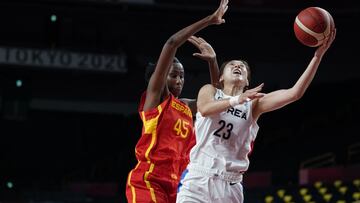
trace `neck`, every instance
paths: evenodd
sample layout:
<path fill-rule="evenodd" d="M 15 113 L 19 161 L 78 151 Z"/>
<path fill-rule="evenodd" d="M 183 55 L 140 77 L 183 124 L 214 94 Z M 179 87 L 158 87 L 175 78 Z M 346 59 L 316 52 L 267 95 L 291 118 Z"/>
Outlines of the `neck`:
<path fill-rule="evenodd" d="M 233 96 L 239 95 L 243 93 L 244 92 L 244 88 L 240 86 L 232 85 L 227 85 L 229 86 L 225 86 L 223 89 L 223 91 L 226 95 Z"/>

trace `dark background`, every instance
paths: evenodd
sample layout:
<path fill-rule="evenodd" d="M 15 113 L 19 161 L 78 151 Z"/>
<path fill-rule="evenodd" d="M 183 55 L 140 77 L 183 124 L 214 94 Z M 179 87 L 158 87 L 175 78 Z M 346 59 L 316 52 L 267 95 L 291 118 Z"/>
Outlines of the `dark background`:
<path fill-rule="evenodd" d="M 116 182 L 119 197 L 124 198 L 125 185 L 128 172 L 135 165 L 134 148 L 141 131 L 141 125 L 136 109 L 141 92 L 145 89 L 144 69 L 148 61 L 155 62 L 166 39 L 180 29 L 211 13 L 217 8 L 218 2 L 213 0 L 105 1 L 56 1 L 0 1 L 0 47 L 54 49 L 88 53 L 125 54 L 127 72 L 29 66 L 0 64 L 0 190 L 6 194 L 6 183 L 11 181 L 14 185 L 15 196 L 28 191 L 60 191 L 64 184 L 71 182 Z M 297 41 L 293 32 L 293 23 L 297 13 L 308 6 L 319 6 L 329 11 L 333 16 L 337 29 L 336 39 L 324 58 L 313 82 L 302 99 L 280 110 L 266 114 L 258 121 L 260 128 L 248 172 L 273 171 L 273 184 L 297 183 L 299 167 L 303 161 L 329 152 L 334 154 L 336 159 L 333 165 L 350 165 L 358 163 L 349 157 L 347 151 L 349 146 L 360 141 L 358 126 L 360 109 L 359 86 L 360 73 L 359 60 L 360 32 L 358 28 L 360 17 L 360 9 L 358 1 L 304 1 L 236 0 L 230 1 L 225 24 L 206 28 L 197 34 L 209 42 L 217 53 L 219 63 L 227 59 L 246 59 L 252 68 L 252 86 L 265 82 L 264 92 L 291 87 L 305 69 L 314 54 L 315 48 L 306 47 Z M 194 98 L 202 85 L 210 81 L 206 62 L 192 57 L 192 53 L 198 51 L 189 43 L 185 43 L 178 51 L 177 56 L 185 67 L 186 75 L 183 97 Z M 57 17 L 57 22 L 51 22 L 50 17 L 54 13 Z M 22 81 L 22 87 L 15 86 L 17 79 Z"/>

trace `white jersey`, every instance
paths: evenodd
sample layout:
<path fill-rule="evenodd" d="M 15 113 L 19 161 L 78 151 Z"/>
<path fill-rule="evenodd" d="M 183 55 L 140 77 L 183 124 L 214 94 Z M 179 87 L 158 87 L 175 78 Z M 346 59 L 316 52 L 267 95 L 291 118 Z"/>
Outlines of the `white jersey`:
<path fill-rule="evenodd" d="M 190 153 L 190 167 L 199 167 L 217 171 L 220 172 L 227 172 L 240 173 L 244 172 L 248 169 L 249 163 L 248 156 L 252 149 L 253 142 L 254 142 L 259 128 L 255 120 L 253 120 L 251 111 L 252 101 L 232 107 L 219 114 L 206 117 L 204 117 L 197 111 L 195 124 L 196 140 L 196 144 L 192 149 Z M 216 101 L 226 98 L 231 97 L 224 94 L 223 90 L 217 89 L 215 96 Z"/>

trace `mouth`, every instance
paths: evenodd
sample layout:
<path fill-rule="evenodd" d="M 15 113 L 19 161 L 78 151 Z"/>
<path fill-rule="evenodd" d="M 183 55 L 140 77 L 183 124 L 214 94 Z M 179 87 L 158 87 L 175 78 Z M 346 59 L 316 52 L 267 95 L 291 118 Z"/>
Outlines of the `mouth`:
<path fill-rule="evenodd" d="M 232 73 L 236 75 L 242 75 L 242 73 L 240 69 L 235 68 Z"/>

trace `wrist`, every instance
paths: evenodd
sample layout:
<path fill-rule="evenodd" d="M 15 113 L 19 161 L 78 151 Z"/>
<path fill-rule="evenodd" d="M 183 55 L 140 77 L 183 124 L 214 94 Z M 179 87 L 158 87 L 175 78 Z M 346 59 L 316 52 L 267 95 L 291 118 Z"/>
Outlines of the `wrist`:
<path fill-rule="evenodd" d="M 321 59 L 325 53 L 326 52 L 315 52 L 314 57 L 316 58 L 320 58 Z"/>
<path fill-rule="evenodd" d="M 217 63 L 216 62 L 216 56 L 214 57 L 209 59 L 208 62 L 208 63 L 213 64 Z"/>
<path fill-rule="evenodd" d="M 234 96 L 229 99 L 229 103 L 231 107 L 235 107 L 235 106 L 240 104 L 239 97 L 241 96 L 239 95 L 235 96 Z"/>

